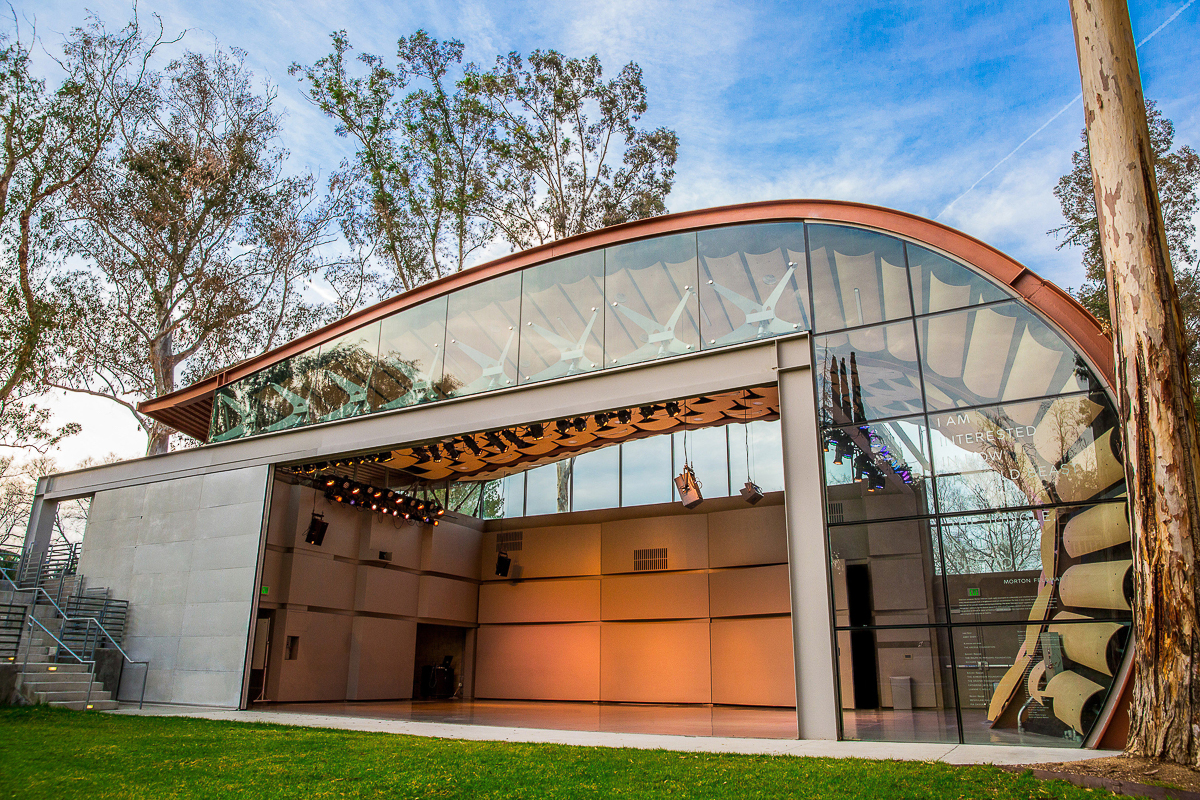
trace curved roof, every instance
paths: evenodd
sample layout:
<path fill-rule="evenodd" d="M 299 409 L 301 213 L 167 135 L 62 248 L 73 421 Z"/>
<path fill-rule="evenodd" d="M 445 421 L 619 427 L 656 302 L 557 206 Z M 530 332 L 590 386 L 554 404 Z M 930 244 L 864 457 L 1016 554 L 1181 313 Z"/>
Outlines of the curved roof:
<path fill-rule="evenodd" d="M 182 389 L 141 403 L 138 409 L 153 418 L 200 440 L 207 439 L 214 395 L 217 388 L 374 321 L 442 295 L 497 276 L 557 258 L 631 240 L 740 223 L 803 220 L 861 225 L 925 244 L 968 263 L 1009 288 L 1055 324 L 1090 361 L 1110 388 L 1114 381 L 1112 344 L 1097 321 L 1069 294 L 991 246 L 940 223 L 900 211 L 859 203 L 822 200 L 777 200 L 697 210 L 640 220 L 594 231 L 515 253 L 440 279 L 361 310 L 266 353 L 250 358 Z"/>

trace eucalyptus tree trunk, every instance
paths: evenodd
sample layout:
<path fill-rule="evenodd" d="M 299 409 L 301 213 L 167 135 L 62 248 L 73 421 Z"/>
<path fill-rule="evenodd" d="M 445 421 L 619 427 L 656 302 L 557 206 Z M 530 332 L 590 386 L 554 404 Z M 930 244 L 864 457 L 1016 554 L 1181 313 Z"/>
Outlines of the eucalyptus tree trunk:
<path fill-rule="evenodd" d="M 1185 331 L 1165 237 L 1134 40 L 1125 0 L 1069 0 L 1081 73 L 1086 126 L 1113 327 L 1118 401 L 1125 434 L 1125 458 L 1134 546 L 1134 680 L 1127 753 L 1197 765 L 1200 736 L 1200 642 L 1197 625 L 1196 548 L 1200 510 L 1196 466 L 1200 463 L 1193 401 L 1184 346 Z"/>

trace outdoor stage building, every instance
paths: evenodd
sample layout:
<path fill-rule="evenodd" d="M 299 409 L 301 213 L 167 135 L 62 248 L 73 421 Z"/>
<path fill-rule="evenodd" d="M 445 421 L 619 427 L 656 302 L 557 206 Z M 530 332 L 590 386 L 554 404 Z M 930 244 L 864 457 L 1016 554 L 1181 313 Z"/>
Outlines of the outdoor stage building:
<path fill-rule="evenodd" d="M 32 559 L 49 545 L 56 503 L 91 497 L 78 573 L 130 603 L 125 650 L 149 663 L 146 701 L 251 709 L 267 702 L 421 716 L 424 701 L 448 718 L 539 726 L 675 731 L 673 719 L 707 720 L 713 734 L 1119 746 L 1124 742 L 1130 659 L 1131 549 L 1110 339 L 1069 295 L 993 248 L 945 226 L 907 214 L 851 202 L 776 201 L 682 213 L 619 225 L 524 251 L 419 287 L 143 406 L 143 412 L 205 443 L 192 449 L 51 476 L 39 482 L 26 550 Z M 140 673 L 126 670 L 126 694 L 140 691 Z"/>

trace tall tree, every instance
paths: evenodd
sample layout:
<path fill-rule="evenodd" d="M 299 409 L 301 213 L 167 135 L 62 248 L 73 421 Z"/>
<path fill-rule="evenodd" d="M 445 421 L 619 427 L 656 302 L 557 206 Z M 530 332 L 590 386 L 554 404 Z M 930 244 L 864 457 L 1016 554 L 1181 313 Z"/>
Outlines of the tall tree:
<path fill-rule="evenodd" d="M 1196 231 L 1192 220 L 1200 206 L 1200 155 L 1187 145 L 1174 146 L 1174 126 L 1149 99 L 1145 106 L 1154 166 L 1167 242 L 1186 331 L 1186 348 L 1194 398 L 1200 398 L 1200 287 L 1200 266 L 1193 244 Z M 1074 294 L 1079 301 L 1104 324 L 1111 327 L 1107 281 L 1097 220 L 1091 160 L 1085 130 L 1082 134 L 1084 145 L 1072 155 L 1072 170 L 1060 178 L 1054 192 L 1067 223 L 1050 231 L 1062 238 L 1059 249 L 1069 246 L 1081 248 L 1086 280 Z"/>
<path fill-rule="evenodd" d="M 488 216 L 514 248 L 525 248 L 595 229 L 666 213 L 665 199 L 673 184 L 679 137 L 667 128 L 647 130 L 637 126 L 648 106 L 640 67 L 632 62 L 624 66 L 615 78 L 605 81 L 599 57 L 569 58 L 558 52 L 535 50 L 526 63 L 517 52 L 498 58 L 494 69 L 483 73 L 468 69 L 468 83 L 489 97 L 498 113 L 501 135 L 493 150 Z"/>
<path fill-rule="evenodd" d="M 463 45 L 456 41 L 440 42 L 422 31 L 398 41 L 395 66 L 387 66 L 383 58 L 366 52 L 352 57 L 353 48 L 344 30 L 331 35 L 333 51 L 310 66 L 293 64 L 289 71 L 305 85 L 305 97 L 336 123 L 336 134 L 354 140 L 355 154 L 334 178 L 348 186 L 351 203 L 341 221 L 346 239 L 384 264 L 393 277 L 391 290 L 402 291 L 462 269 L 470 257 L 492 239 L 491 225 L 480 214 L 486 184 L 484 169 L 493 137 L 493 116 L 483 99 L 464 84 L 451 81 L 450 70 L 462 61 Z"/>
<path fill-rule="evenodd" d="M 1200 765 L 1200 624 L 1197 579 L 1197 537 L 1200 533 L 1200 441 L 1186 353 L 1187 332 L 1172 273 L 1169 235 L 1160 205 L 1155 170 L 1155 149 L 1148 123 L 1128 10 L 1124 0 L 1069 0 L 1080 69 L 1100 246 L 1105 266 L 1114 341 L 1118 403 L 1125 436 L 1125 466 L 1134 549 L 1134 679 L 1127 753 Z"/>
<path fill-rule="evenodd" d="M 51 234 L 60 200 L 91 172 L 97 160 L 112 140 L 125 113 L 141 103 L 149 82 L 146 63 L 163 40 L 161 35 L 147 43 L 136 18 L 116 33 L 105 29 L 103 23 L 93 17 L 66 37 L 58 65 L 65 76 L 53 91 L 31 72 L 31 50 L 37 36 L 22 41 L 18 27 L 0 34 L 0 237 L 5 265 L 0 276 L 0 445 L 44 449 L 79 429 L 73 424 L 54 431 L 48 429 L 49 415 L 31 400 L 45 388 L 40 380 L 47 336 L 61 323 L 62 314 L 49 292 L 48 281 L 56 255 Z"/>
<path fill-rule="evenodd" d="M 327 318 L 329 310 L 303 300 L 304 284 L 328 265 L 317 251 L 331 240 L 329 228 L 337 203 L 318 199 L 313 178 L 286 176 L 273 88 L 256 91 L 242 51 L 218 51 L 208 56 L 190 52 L 169 64 L 144 110 L 123 116 L 120 137 L 70 194 L 69 217 L 61 225 L 73 251 L 89 263 L 57 283 L 73 312 L 72 321 L 55 342 L 61 356 L 51 380 L 53 386 L 108 398 L 130 410 L 148 433 L 148 454 L 168 451 L 171 429 L 138 413 L 136 401 L 174 391 L 180 378 L 189 381 L 307 331 Z"/>

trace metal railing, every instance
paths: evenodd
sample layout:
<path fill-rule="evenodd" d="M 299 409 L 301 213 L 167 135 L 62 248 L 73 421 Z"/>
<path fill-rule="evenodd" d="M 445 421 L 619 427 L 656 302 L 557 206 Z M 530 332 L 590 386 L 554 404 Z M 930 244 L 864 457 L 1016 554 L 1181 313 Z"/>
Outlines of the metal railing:
<path fill-rule="evenodd" d="M 149 661 L 135 661 L 127 654 L 113 636 L 97 621 L 91 617 L 70 617 L 46 590 L 39 586 L 24 589 L 19 587 L 6 570 L 0 569 L 0 576 L 12 587 L 10 591 L 21 593 L 41 594 L 55 609 L 64 623 L 83 623 L 88 626 L 94 625 L 98 630 L 98 635 L 103 635 L 121 655 L 130 666 L 140 665 L 144 666 L 141 694 L 139 700 L 139 710 L 143 707 L 148 674 Z M 95 678 L 95 661 L 85 659 L 76 653 L 30 613 L 27 616 L 30 622 L 35 624 L 52 637 L 59 646 L 78 661 L 92 665 L 91 676 Z M 29 654 L 32 647 L 32 637 L 33 629 L 31 624 L 29 642 L 26 649 L 25 662 L 27 667 Z M 119 700 L 119 685 L 114 699 Z M 88 696 L 90 700 L 91 684 L 89 683 Z"/>

